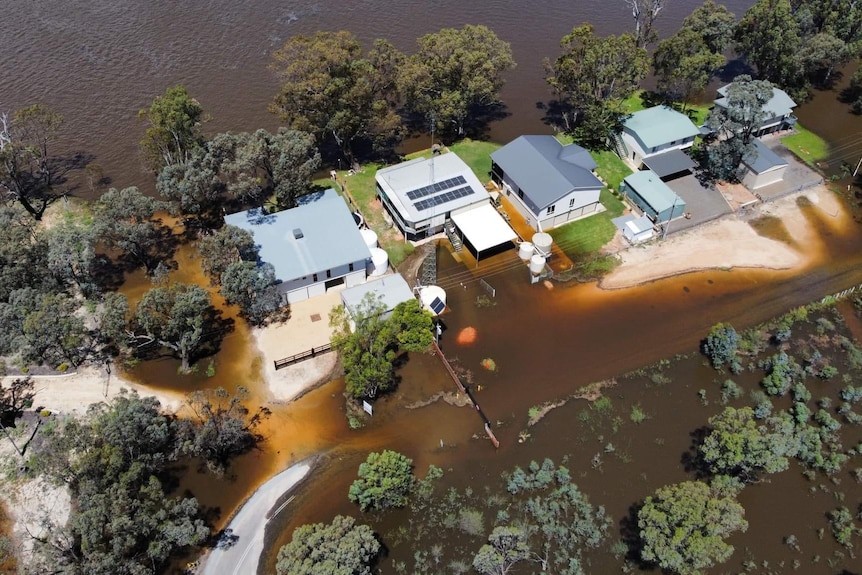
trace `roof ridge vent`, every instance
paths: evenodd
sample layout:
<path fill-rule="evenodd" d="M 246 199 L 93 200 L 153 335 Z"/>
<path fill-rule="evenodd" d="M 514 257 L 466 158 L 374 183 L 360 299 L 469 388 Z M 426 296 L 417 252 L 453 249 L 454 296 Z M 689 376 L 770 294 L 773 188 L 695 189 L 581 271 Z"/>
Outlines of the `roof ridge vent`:
<path fill-rule="evenodd" d="M 293 231 L 293 235 L 296 240 L 298 240 L 304 238 L 304 236 L 303 232 L 301 228 L 294 228 Z"/>

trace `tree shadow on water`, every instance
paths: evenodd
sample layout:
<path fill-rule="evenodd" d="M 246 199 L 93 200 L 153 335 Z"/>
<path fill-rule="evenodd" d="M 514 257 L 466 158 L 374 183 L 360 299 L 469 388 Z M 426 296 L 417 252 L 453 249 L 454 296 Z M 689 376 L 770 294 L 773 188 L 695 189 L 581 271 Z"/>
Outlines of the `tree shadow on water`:
<path fill-rule="evenodd" d="M 682 454 L 680 462 L 687 473 L 693 473 L 698 480 L 706 479 L 712 476 L 708 465 L 701 455 L 700 448 L 704 440 L 711 430 L 708 426 L 704 426 L 694 430 L 690 434 L 690 448 Z"/>
<path fill-rule="evenodd" d="M 622 517 L 619 523 L 620 531 L 620 539 L 626 546 L 627 550 L 625 556 L 625 560 L 629 563 L 637 566 L 639 571 L 655 571 L 657 568 L 653 563 L 647 562 L 642 559 L 643 544 L 640 536 L 640 529 L 638 525 L 638 514 L 644 505 L 644 501 L 638 501 L 630 506 L 626 515 Z"/>

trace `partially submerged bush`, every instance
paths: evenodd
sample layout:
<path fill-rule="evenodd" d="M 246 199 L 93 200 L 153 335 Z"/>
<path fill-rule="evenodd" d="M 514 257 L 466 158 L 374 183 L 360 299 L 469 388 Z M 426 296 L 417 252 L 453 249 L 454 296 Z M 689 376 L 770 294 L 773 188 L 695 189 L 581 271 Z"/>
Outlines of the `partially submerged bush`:
<path fill-rule="evenodd" d="M 737 332 L 730 324 L 718 323 L 712 327 L 709 334 L 703 344 L 703 352 L 708 357 L 711 362 L 713 367 L 717 369 L 726 364 L 730 364 L 736 362 L 736 355 L 739 345 L 740 338 Z"/>

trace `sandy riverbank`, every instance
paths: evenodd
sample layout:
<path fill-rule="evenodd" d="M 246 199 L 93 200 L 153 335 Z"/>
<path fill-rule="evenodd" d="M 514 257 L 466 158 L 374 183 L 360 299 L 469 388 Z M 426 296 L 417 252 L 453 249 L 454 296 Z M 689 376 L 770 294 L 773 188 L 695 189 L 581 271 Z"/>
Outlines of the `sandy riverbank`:
<path fill-rule="evenodd" d="M 159 400 L 165 410 L 176 413 L 181 407 L 184 399 L 182 394 L 155 390 L 131 382 L 118 375 L 116 366 L 110 375 L 101 367 L 85 366 L 70 374 L 44 376 L 40 375 L 31 376 L 34 383 L 34 408 L 47 409 L 53 413 L 82 415 L 92 403 L 109 402 L 123 390 L 135 390 L 141 395 L 154 396 Z M 13 380 L 25 376 L 4 376 L 1 381 L 5 385 Z"/>
<path fill-rule="evenodd" d="M 737 216 L 726 217 L 680 233 L 672 234 L 665 240 L 655 240 L 645 245 L 632 247 L 619 252 L 622 264 L 598 284 L 605 289 L 620 289 L 686 273 L 711 269 L 758 268 L 781 270 L 800 269 L 810 263 L 821 247 L 821 242 L 814 227 L 798 205 L 799 198 L 804 196 L 818 209 L 823 219 L 838 227 L 847 219 L 839 197 L 825 186 L 819 186 L 758 207 L 753 217 L 771 216 L 781 221 L 793 245 L 760 235 L 749 223 L 751 216 L 744 218 Z"/>

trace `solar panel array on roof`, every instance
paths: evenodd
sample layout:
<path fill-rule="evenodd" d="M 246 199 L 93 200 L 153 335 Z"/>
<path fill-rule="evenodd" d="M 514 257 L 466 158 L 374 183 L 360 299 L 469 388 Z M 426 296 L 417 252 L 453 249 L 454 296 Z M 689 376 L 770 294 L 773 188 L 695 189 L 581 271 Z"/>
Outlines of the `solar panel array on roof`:
<path fill-rule="evenodd" d="M 440 205 L 456 199 L 468 196 L 474 193 L 473 187 L 468 186 L 464 186 L 418 202 L 414 202 L 414 207 L 419 211 L 423 211 L 432 207 Z"/>
<path fill-rule="evenodd" d="M 445 308 L 445 304 L 437 297 L 436 296 L 429 306 L 437 316 L 441 314 Z"/>
<path fill-rule="evenodd" d="M 407 192 L 406 196 L 411 200 L 415 200 L 439 192 L 445 191 L 460 185 L 466 184 L 466 179 L 462 176 L 459 176 L 438 182 Z"/>

